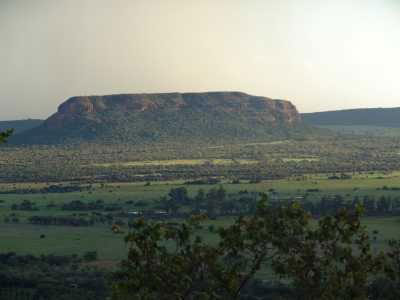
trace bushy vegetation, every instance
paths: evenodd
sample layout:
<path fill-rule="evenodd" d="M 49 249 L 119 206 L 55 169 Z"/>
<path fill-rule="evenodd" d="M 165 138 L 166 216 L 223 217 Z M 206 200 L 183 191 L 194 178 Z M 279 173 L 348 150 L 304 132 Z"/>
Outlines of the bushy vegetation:
<path fill-rule="evenodd" d="M 81 192 L 85 190 L 89 190 L 91 186 L 73 185 L 51 185 L 38 189 L 31 189 L 33 188 L 22 189 L 4 190 L 0 191 L 0 194 L 36 194 L 57 193 L 64 193 Z"/>
<path fill-rule="evenodd" d="M 287 299 L 396 299 L 400 285 L 399 276 L 399 243 L 395 241 L 389 242 L 389 249 L 384 252 L 375 253 L 371 246 L 371 238 L 360 222 L 361 205 L 352 210 L 341 209 L 334 215 L 321 218 L 316 225 L 311 222 L 311 216 L 296 203 L 288 206 L 270 207 L 264 197 L 253 215 L 236 219 L 231 226 L 217 228 L 218 240 L 217 244 L 211 244 L 198 235 L 197 230 L 203 220 L 201 216 L 194 217 L 184 223 L 173 225 L 161 222 L 147 222 L 141 219 L 132 224 L 132 230 L 125 239 L 130 248 L 127 259 L 123 261 L 121 270 L 114 275 L 114 299 L 282 299 L 282 295 Z M 271 290 L 264 286 L 264 291 L 245 289 L 261 270 L 267 265 L 282 280 L 273 290 L 276 296 L 270 297 Z M 386 284 L 387 291 L 381 291 L 377 286 L 382 283 Z"/>
<path fill-rule="evenodd" d="M 281 179 L 296 175 L 319 174 L 373 172 L 395 171 L 400 169 L 400 139 L 383 137 L 353 137 L 339 136 L 335 139 L 323 139 L 295 140 L 276 142 L 229 144 L 183 144 L 133 145 L 129 144 L 109 145 L 88 144 L 75 147 L 32 147 L 24 148 L 2 147 L 0 151 L 0 162 L 2 170 L 0 182 L 59 182 L 64 181 L 91 182 L 132 182 L 163 181 L 181 179 L 186 181 L 215 179 L 252 180 Z M 230 163 L 212 163 L 219 160 Z M 184 163 L 173 163 L 177 159 Z"/>
<path fill-rule="evenodd" d="M 87 252 L 82 258 L 76 255 L 68 256 L 44 255 L 40 256 L 26 255 L 18 255 L 11 252 L 9 253 L 0 253 L 0 299 L 14 300 L 21 299 L 75 299 L 79 300 L 96 299 L 105 299 L 109 293 L 109 283 L 107 283 L 106 272 L 100 270 L 87 264 L 96 257 L 96 253 Z"/>

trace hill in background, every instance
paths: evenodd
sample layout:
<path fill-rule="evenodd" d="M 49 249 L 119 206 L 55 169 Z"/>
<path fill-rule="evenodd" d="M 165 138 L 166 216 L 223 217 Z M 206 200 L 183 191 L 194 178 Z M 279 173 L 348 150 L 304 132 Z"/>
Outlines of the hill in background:
<path fill-rule="evenodd" d="M 206 93 L 174 93 L 152 94 L 133 94 L 100 96 L 74 97 L 69 99 L 58 107 L 58 111 L 37 127 L 16 135 L 11 141 L 15 143 L 32 144 L 51 144 L 85 142 L 113 142 L 140 143 L 163 142 L 186 142 L 190 141 L 203 142 L 244 141 L 284 139 L 309 133 L 313 130 L 303 124 L 299 113 L 291 102 L 283 100 L 275 100 L 264 97 L 253 96 L 239 92 L 210 92 Z"/>
<path fill-rule="evenodd" d="M 400 128 L 400 108 L 368 108 L 366 109 L 359 109 L 343 110 L 309 113 L 302 114 L 302 117 L 305 123 L 312 125 L 345 125 L 350 126 L 361 125 L 378 126 L 396 128 Z"/>
<path fill-rule="evenodd" d="M 14 129 L 14 133 L 17 134 L 36 127 L 41 125 L 43 122 L 43 120 L 35 119 L 25 119 L 27 120 L 22 120 L 4 121 L 0 121 L 0 132 L 9 129 Z"/>
<path fill-rule="evenodd" d="M 343 110 L 309 113 L 302 114 L 303 121 L 310 125 L 330 129 L 340 133 L 351 134 L 395 136 L 400 136 L 400 108 L 368 108 L 366 109 L 359 109 Z"/>

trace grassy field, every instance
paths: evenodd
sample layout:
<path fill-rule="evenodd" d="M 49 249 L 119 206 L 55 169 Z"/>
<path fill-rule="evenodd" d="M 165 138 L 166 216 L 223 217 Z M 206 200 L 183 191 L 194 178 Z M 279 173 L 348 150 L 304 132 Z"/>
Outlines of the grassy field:
<path fill-rule="evenodd" d="M 202 165 L 207 164 L 220 165 L 243 164 L 257 164 L 258 162 L 257 160 L 243 159 L 209 159 L 211 160 L 205 159 L 172 159 L 170 160 L 163 160 L 141 161 L 136 161 L 120 163 L 114 163 L 94 164 L 94 166 L 102 167 L 119 166 L 133 167 L 154 166 L 167 166 L 188 165 Z"/>
<path fill-rule="evenodd" d="M 0 239 L 0 246 L 1 252 L 16 252 L 22 254 L 54 254 L 59 255 L 82 254 L 88 251 L 97 251 L 99 255 L 99 260 L 112 261 L 118 261 L 126 257 L 127 252 L 127 248 L 123 240 L 124 234 L 114 234 L 109 226 L 104 226 L 98 225 L 90 227 L 43 226 L 35 226 L 27 224 L 1 224 Z M 383 218 L 371 217 L 365 217 L 363 223 L 371 233 L 375 230 L 379 232 L 377 240 L 373 242 L 375 248 L 380 249 L 386 246 L 387 240 L 395 238 L 400 239 L 400 218 L 396 217 L 387 217 Z M 215 221 L 209 220 L 204 223 L 204 227 L 199 234 L 205 237 L 209 241 L 213 243 L 217 242 L 216 236 L 208 232 L 208 226 L 212 224 L 215 226 L 225 226 L 232 223 L 232 218 L 224 218 Z M 45 238 L 40 238 L 41 235 L 45 235 Z"/>
<path fill-rule="evenodd" d="M 266 192 L 270 189 L 275 189 L 280 195 L 285 197 L 294 196 L 305 193 L 308 189 L 319 189 L 319 192 L 312 193 L 312 196 L 318 197 L 322 194 L 341 194 L 350 197 L 356 195 L 371 195 L 378 196 L 383 195 L 400 196 L 400 191 L 384 190 L 380 189 L 385 186 L 390 187 L 400 187 L 400 172 L 394 172 L 390 173 L 358 174 L 349 180 L 335 180 L 327 179 L 328 175 L 324 174 L 301 177 L 297 177 L 281 180 L 269 180 L 254 184 L 244 182 L 237 184 L 231 184 L 227 181 L 222 183 L 225 189 L 229 192 L 234 193 L 244 190 L 260 192 Z M 89 201 L 102 200 L 108 203 L 116 203 L 131 200 L 153 200 L 167 194 L 170 189 L 179 186 L 183 186 L 184 181 L 171 181 L 169 182 L 152 182 L 150 186 L 146 186 L 143 182 L 131 183 L 119 183 L 107 184 L 102 187 L 98 184 L 93 185 L 93 191 L 88 191 L 76 193 L 50 194 L 0 194 L 0 213 L 6 211 L 12 203 L 18 203 L 24 200 L 30 200 L 35 202 L 39 206 L 44 206 L 50 203 L 61 204 L 73 200 Z M 0 184 L 0 190 L 8 190 L 14 188 L 40 188 L 44 186 L 43 184 L 26 183 L 22 184 Z M 190 195 L 194 195 L 200 188 L 207 190 L 215 185 L 184 185 L 188 190 Z"/>
<path fill-rule="evenodd" d="M 321 160 L 317 157 L 301 157 L 297 158 L 283 158 L 281 159 L 285 162 L 303 162 L 305 161 L 310 162 L 317 161 Z"/>
<path fill-rule="evenodd" d="M 369 195 L 378 196 L 383 195 L 394 196 L 400 196 L 400 191 L 386 190 L 382 190 L 383 186 L 392 187 L 400 187 L 400 172 L 391 172 L 393 173 L 356 174 L 349 180 L 335 180 L 327 179 L 328 175 L 324 174 L 290 178 L 282 180 L 269 180 L 254 184 L 244 182 L 237 184 L 231 184 L 227 181 L 221 183 L 229 193 L 236 193 L 243 190 L 263 192 L 273 189 L 278 192 L 280 196 L 288 197 L 306 193 L 310 189 L 316 189 L 320 190 L 309 195 L 319 198 L 322 194 L 340 194 L 346 197 Z M 62 204 L 73 200 L 90 201 L 102 200 L 107 203 L 120 203 L 130 200 L 153 200 L 158 198 L 167 194 L 170 189 L 181 186 L 185 186 L 192 196 L 200 189 L 208 190 L 215 185 L 183 185 L 184 181 L 171 181 L 167 182 L 152 182 L 149 187 L 142 182 L 130 183 L 115 183 L 103 185 L 95 184 L 91 191 L 54 194 L 0 194 L 0 214 L 9 210 L 9 206 L 15 203 L 19 203 L 24 200 L 34 201 L 39 207 L 43 207 L 51 203 Z M 45 184 L 26 183 L 21 184 L 0 184 L 0 191 L 10 190 L 16 188 L 28 188 L 37 189 L 42 188 Z"/>
<path fill-rule="evenodd" d="M 309 193 L 309 199 L 318 199 L 323 195 L 331 195 L 340 194 L 346 199 L 350 199 L 357 195 L 361 197 L 367 195 L 378 197 L 383 195 L 385 196 L 400 197 L 400 191 L 388 190 L 382 190 L 383 186 L 392 187 L 400 187 L 400 172 L 394 172 L 385 174 L 381 173 L 367 174 L 359 174 L 354 176 L 349 180 L 335 180 L 327 179 L 327 175 L 323 174 L 292 178 L 281 180 L 273 180 L 265 181 L 255 184 L 244 182 L 237 184 L 231 184 L 227 181 L 222 183 L 225 189 L 230 193 L 236 193 L 243 190 L 259 192 L 266 192 L 272 188 L 278 193 L 280 197 L 293 197 L 307 193 L 307 190 L 314 189 L 318 189 L 318 192 Z M 122 204 L 127 201 L 132 200 L 137 201 L 141 200 L 146 201 L 155 200 L 167 194 L 170 189 L 181 186 L 185 186 L 192 197 L 199 189 L 207 190 L 216 185 L 183 185 L 183 181 L 171 181 L 169 182 L 152 182 L 150 186 L 146 186 L 143 182 L 133 183 L 115 183 L 102 186 L 98 184 L 93 185 L 93 189 L 89 191 L 69 193 L 53 194 L 0 194 L 0 218 L 10 211 L 10 206 L 15 203 L 20 203 L 24 200 L 29 200 L 35 202 L 37 206 L 43 210 L 33 213 L 38 214 L 42 213 L 46 214 L 50 213 L 44 208 L 51 203 L 59 205 L 75 200 L 87 202 L 102 200 L 107 204 Z M 0 184 L 0 190 L 9 190 L 15 188 L 42 188 L 44 184 L 25 183 L 23 184 Z M 60 214 L 64 212 L 53 208 L 50 212 Z M 31 212 L 17 212 L 23 216 L 32 214 Z"/>
<path fill-rule="evenodd" d="M 170 160 L 165 160 L 133 161 L 129 162 L 107 163 L 103 163 L 93 164 L 93 166 L 98 167 L 156 167 L 179 166 L 191 166 L 206 165 L 227 166 L 235 164 L 240 165 L 251 165 L 258 164 L 260 161 L 253 159 L 178 159 L 172 159 Z M 290 157 L 286 158 L 281 158 L 283 162 L 311 162 L 318 161 L 321 159 L 317 157 Z"/>
<path fill-rule="evenodd" d="M 149 202 L 167 194 L 170 189 L 183 185 L 183 181 L 173 181 L 169 182 L 153 182 L 149 187 L 142 183 L 119 183 L 103 185 L 95 184 L 92 190 L 83 192 L 55 194 L 0 194 L 0 252 L 11 251 L 38 254 L 46 253 L 65 254 L 81 254 L 87 251 L 98 251 L 100 260 L 119 260 L 126 255 L 126 248 L 123 241 L 123 234 L 113 234 L 109 225 L 97 225 L 89 227 L 46 226 L 30 225 L 26 223 L 26 218 L 32 215 L 58 215 L 74 213 L 61 210 L 60 205 L 75 200 L 86 202 L 101 200 L 108 204 L 120 204 L 124 210 L 136 209 L 125 202 L 129 200 L 137 201 L 141 200 Z M 395 197 L 400 197 L 400 191 L 392 190 L 382 190 L 382 186 L 395 187 L 400 187 L 400 172 L 391 173 L 359 174 L 348 180 L 330 180 L 323 174 L 297 178 L 291 178 L 283 180 L 265 181 L 255 184 L 245 182 L 237 184 L 222 183 L 229 194 L 243 190 L 263 192 L 273 189 L 279 193 L 280 197 L 290 197 L 305 194 L 308 189 L 319 189 L 318 192 L 309 193 L 310 197 L 317 199 L 323 195 L 330 195 L 339 194 L 350 200 L 355 195 L 368 195 L 377 197 L 384 195 Z M 395 217 L 375 218 L 369 217 L 362 220 L 370 231 L 375 230 L 379 231 L 378 239 L 374 243 L 377 248 L 381 248 L 389 238 L 400 238 L 400 218 Z M 40 211 L 10 211 L 11 204 L 20 203 L 24 200 L 35 202 Z M 214 221 L 206 221 L 203 234 L 212 242 L 216 238 L 208 234 L 207 229 L 208 225 L 223 226 L 232 222 L 232 218 L 224 218 Z M 42 188 L 43 184 L 0 184 L 0 190 L 7 190 L 15 188 Z M 207 190 L 216 185 L 185 185 L 192 197 L 200 188 Z M 12 212 L 21 219 L 20 224 L 3 223 L 4 217 Z M 56 204 L 55 208 L 46 208 L 49 203 Z M 39 237 L 45 234 L 45 238 Z"/>
<path fill-rule="evenodd" d="M 27 224 L 1 224 L 0 239 L 0 246 L 1 252 L 14 252 L 22 254 L 32 254 L 36 255 L 47 254 L 65 255 L 82 254 L 88 251 L 97 251 L 101 260 L 119 260 L 125 257 L 127 253 L 122 234 L 114 234 L 108 226 L 77 227 L 63 226 L 35 226 Z M 41 235 L 45 235 L 45 238 L 40 238 Z"/>

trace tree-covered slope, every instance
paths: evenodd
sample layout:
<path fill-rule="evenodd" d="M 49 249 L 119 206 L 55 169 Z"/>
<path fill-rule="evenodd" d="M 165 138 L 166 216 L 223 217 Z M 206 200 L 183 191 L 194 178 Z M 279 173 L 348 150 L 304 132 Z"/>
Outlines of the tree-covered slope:
<path fill-rule="evenodd" d="M 207 93 L 175 93 L 153 94 L 137 94 L 79 97 L 72 97 L 59 106 L 58 111 L 38 127 L 15 136 L 12 140 L 17 143 L 34 144 L 48 144 L 72 142 L 121 142 L 134 143 L 203 141 L 212 142 L 240 140 L 252 140 L 285 138 L 303 134 L 311 129 L 303 125 L 301 118 L 294 105 L 287 101 L 249 95 L 238 92 L 211 92 Z"/>

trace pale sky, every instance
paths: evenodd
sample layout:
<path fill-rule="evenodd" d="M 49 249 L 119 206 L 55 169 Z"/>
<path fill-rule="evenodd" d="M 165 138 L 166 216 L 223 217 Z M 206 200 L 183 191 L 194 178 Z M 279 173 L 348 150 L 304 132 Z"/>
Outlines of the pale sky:
<path fill-rule="evenodd" d="M 383 107 L 400 106 L 400 0 L 0 0 L 0 120 L 27 118 L 45 118 L 57 110 L 58 105 L 71 96 L 124 93 L 163 92 L 241 91 L 251 94 L 290 100 L 303 112 L 362 107 Z"/>

